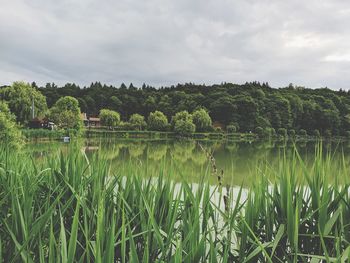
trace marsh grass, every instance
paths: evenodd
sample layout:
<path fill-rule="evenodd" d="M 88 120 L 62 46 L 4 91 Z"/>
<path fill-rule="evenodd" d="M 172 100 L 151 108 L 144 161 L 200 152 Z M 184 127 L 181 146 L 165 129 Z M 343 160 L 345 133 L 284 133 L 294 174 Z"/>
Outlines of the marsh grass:
<path fill-rule="evenodd" d="M 206 184 L 211 170 L 205 171 L 197 185 L 186 183 L 186 174 L 181 174 L 181 165 L 174 164 L 169 167 L 164 163 L 156 174 L 151 174 L 146 167 L 127 162 L 116 170 L 102 153 L 89 158 L 74 147 L 65 154 L 50 157 L 44 162 L 37 163 L 27 155 L 12 151 L 5 147 L 0 151 L 0 262 L 321 262 L 347 262 L 350 250 L 350 195 L 347 181 L 348 171 L 345 159 L 335 164 L 331 154 L 325 154 L 321 146 L 315 148 L 315 158 L 311 166 L 305 164 L 296 150 L 292 155 L 281 154 L 278 169 L 272 169 L 268 164 L 260 165 L 255 169 L 256 183 L 249 189 L 240 188 L 235 192 Z M 170 179 L 175 173 L 183 176 L 183 182 L 177 184 Z"/>

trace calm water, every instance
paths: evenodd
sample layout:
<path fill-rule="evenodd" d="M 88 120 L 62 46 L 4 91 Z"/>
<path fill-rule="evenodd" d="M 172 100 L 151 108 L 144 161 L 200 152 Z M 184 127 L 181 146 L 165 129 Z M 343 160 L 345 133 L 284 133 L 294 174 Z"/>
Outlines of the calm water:
<path fill-rule="evenodd" d="M 210 174 L 207 179 L 211 185 L 217 184 L 217 178 L 213 172 L 213 162 L 209 160 L 208 153 L 211 153 L 215 160 L 215 165 L 219 174 L 223 173 L 223 182 L 232 186 L 244 184 L 248 185 L 254 182 L 254 171 L 263 165 L 267 165 L 273 168 L 277 167 L 284 153 L 288 154 L 292 154 L 293 150 L 293 145 L 282 142 L 251 142 L 199 141 L 159 140 L 140 140 L 112 139 L 86 139 L 70 143 L 56 142 L 34 142 L 28 143 L 24 150 L 33 155 L 34 159 L 38 162 L 59 152 L 63 152 L 65 154 L 74 148 L 86 153 L 89 158 L 98 153 L 111 162 L 112 166 L 116 173 L 129 164 L 147 172 L 149 176 L 158 176 L 160 169 L 165 171 L 171 166 L 171 173 L 166 174 L 172 179 L 178 181 L 184 178 L 189 181 L 195 183 L 199 181 L 203 174 Z M 333 142 L 324 144 L 324 150 L 333 153 L 334 165 L 338 165 L 336 160 L 340 160 L 343 151 L 346 163 L 350 165 L 350 143 L 337 143 Z M 307 162 L 314 157 L 315 143 L 309 142 L 307 143 L 298 143 L 296 146 L 299 153 Z"/>

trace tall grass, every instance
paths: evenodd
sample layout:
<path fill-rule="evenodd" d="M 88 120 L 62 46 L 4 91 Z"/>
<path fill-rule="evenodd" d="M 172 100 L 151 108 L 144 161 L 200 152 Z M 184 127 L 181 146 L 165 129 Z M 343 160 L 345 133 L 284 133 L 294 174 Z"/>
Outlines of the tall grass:
<path fill-rule="evenodd" d="M 45 162 L 39 165 L 30 157 L 2 148 L 0 155 L 0 262 L 321 262 L 345 262 L 349 257 L 350 225 L 350 202 L 349 185 L 343 179 L 341 183 L 336 177 L 347 177 L 348 171 L 345 162 L 334 164 L 332 156 L 323 154 L 322 147 L 318 147 L 313 165 L 309 167 L 304 164 L 297 152 L 287 158 L 283 154 L 278 170 L 272 170 L 267 164 L 256 169 L 257 183 L 249 190 L 241 188 L 236 192 L 209 186 L 206 181 L 211 172 L 205 173 L 197 185 L 186 183 L 186 173 L 181 184 L 169 180 L 174 173 L 181 173 L 181 167 L 162 165 L 157 174 L 148 174 L 147 169 L 128 163 L 115 170 L 103 155 L 96 155 L 90 159 L 74 148 L 68 154 L 51 157 Z M 327 179 L 331 176 L 335 178 L 330 185 Z M 272 184 L 268 179 L 273 177 L 277 180 Z"/>

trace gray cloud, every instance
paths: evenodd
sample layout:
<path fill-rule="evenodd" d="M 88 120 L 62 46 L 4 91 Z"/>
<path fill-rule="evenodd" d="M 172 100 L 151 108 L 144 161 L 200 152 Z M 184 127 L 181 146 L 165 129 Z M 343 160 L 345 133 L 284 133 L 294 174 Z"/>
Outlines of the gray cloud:
<path fill-rule="evenodd" d="M 349 89 L 350 78 L 350 3 L 346 0 L 285 0 L 191 0 L 147 0 L 143 1 L 129 0 L 63 0 L 59 1 L 49 0 L 0 0 L 0 84 L 8 84 L 16 80 L 35 81 L 40 84 L 51 82 L 62 84 L 72 81 L 84 86 L 95 80 L 116 85 L 122 82 L 140 85 L 144 82 L 159 86 L 186 82 L 205 83 L 260 81 L 268 81 L 273 87 L 284 86 L 293 83 L 310 87 L 326 86 L 336 89 Z"/>

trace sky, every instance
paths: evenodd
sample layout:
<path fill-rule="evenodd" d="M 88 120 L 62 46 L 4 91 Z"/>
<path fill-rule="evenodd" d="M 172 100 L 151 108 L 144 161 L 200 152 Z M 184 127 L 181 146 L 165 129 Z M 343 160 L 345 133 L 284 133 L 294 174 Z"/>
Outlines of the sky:
<path fill-rule="evenodd" d="M 95 81 L 118 86 L 123 82 L 127 84 L 132 82 L 136 86 L 144 83 L 156 86 L 165 86 L 180 83 L 192 82 L 199 84 L 211 84 L 224 82 L 243 83 L 251 81 L 267 82 L 273 87 L 282 87 L 291 83 L 312 88 L 325 87 L 348 90 L 350 86 L 350 1 L 344 0 L 164 0 L 0 0 L 0 85 L 5 85 L 17 81 L 35 82 L 40 85 L 50 82 L 62 85 L 68 82 L 73 82 L 83 86 Z"/>

